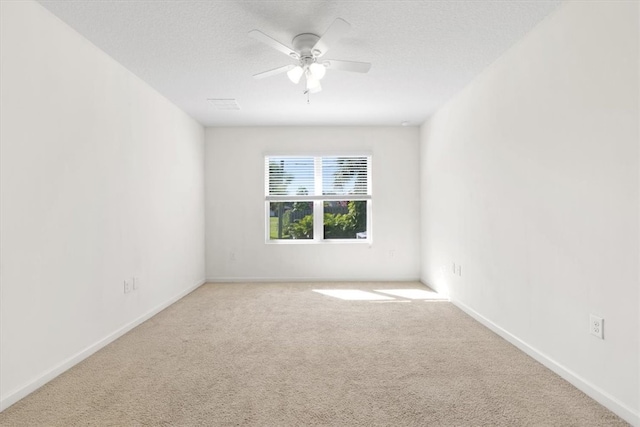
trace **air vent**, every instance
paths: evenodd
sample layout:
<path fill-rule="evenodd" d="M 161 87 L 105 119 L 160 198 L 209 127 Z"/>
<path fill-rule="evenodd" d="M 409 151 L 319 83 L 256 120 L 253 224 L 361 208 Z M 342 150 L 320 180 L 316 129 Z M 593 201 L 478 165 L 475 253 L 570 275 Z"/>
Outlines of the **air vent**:
<path fill-rule="evenodd" d="M 215 109 L 220 110 L 240 110 L 240 106 L 235 99 L 206 99 Z"/>

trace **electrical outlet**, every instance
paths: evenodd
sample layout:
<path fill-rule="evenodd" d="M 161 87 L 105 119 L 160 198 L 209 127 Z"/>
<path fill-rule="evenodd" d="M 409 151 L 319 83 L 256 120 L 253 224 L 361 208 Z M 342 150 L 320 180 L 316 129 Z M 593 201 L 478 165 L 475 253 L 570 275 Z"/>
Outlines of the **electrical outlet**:
<path fill-rule="evenodd" d="M 132 290 L 134 291 L 138 290 L 140 282 L 138 277 L 133 277 L 132 280 Z"/>
<path fill-rule="evenodd" d="M 604 339 L 604 319 L 595 315 L 591 314 L 590 317 L 590 328 L 589 330 L 591 334 L 601 339 Z"/>
<path fill-rule="evenodd" d="M 125 280 L 124 283 L 124 293 L 126 294 L 130 292 L 131 290 L 131 283 L 127 280 Z"/>

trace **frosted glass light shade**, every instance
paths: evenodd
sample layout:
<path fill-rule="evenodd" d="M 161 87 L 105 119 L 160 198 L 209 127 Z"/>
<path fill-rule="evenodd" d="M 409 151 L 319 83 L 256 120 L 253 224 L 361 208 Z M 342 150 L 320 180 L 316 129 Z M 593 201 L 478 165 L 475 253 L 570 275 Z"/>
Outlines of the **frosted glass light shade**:
<path fill-rule="evenodd" d="M 295 84 L 297 84 L 300 80 L 301 76 L 303 75 L 303 71 L 302 67 L 298 66 L 296 66 L 296 67 L 288 71 L 287 74 L 288 78 Z"/>
<path fill-rule="evenodd" d="M 326 69 L 324 65 L 318 63 L 314 63 L 309 66 L 309 69 L 311 73 L 317 80 L 321 80 L 324 76 L 326 72 Z"/>
<path fill-rule="evenodd" d="M 316 87 L 315 85 L 314 87 L 309 89 L 309 93 L 317 93 L 321 91 L 322 89 L 320 83 L 318 83 Z"/>
<path fill-rule="evenodd" d="M 316 88 L 320 87 L 320 83 L 319 80 L 314 77 L 311 73 L 307 73 L 306 78 L 306 89 L 308 90 L 312 93 L 314 93 Z"/>

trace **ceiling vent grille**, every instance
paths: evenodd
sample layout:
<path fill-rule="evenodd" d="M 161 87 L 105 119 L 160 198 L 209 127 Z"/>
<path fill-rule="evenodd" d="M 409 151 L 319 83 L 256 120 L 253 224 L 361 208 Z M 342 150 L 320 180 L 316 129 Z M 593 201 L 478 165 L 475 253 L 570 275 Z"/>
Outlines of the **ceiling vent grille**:
<path fill-rule="evenodd" d="M 211 105 L 217 110 L 240 110 L 240 107 L 236 100 L 237 99 L 215 99 L 211 98 L 206 101 Z"/>

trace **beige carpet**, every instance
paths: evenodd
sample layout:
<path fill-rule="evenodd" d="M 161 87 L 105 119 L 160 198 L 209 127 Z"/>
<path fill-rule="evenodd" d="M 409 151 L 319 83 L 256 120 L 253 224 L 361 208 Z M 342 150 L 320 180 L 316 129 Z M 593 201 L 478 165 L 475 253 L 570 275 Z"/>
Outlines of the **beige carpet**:
<path fill-rule="evenodd" d="M 399 297 L 383 301 L 346 300 L 312 291 L 316 289 L 358 289 L 368 291 L 409 288 L 427 290 L 418 283 L 332 283 L 305 284 L 207 284 L 0 414 L 0 424 L 4 426 L 311 426 L 315 425 L 356 426 L 596 426 L 626 425 L 622 420 L 445 301 L 429 301 Z"/>

